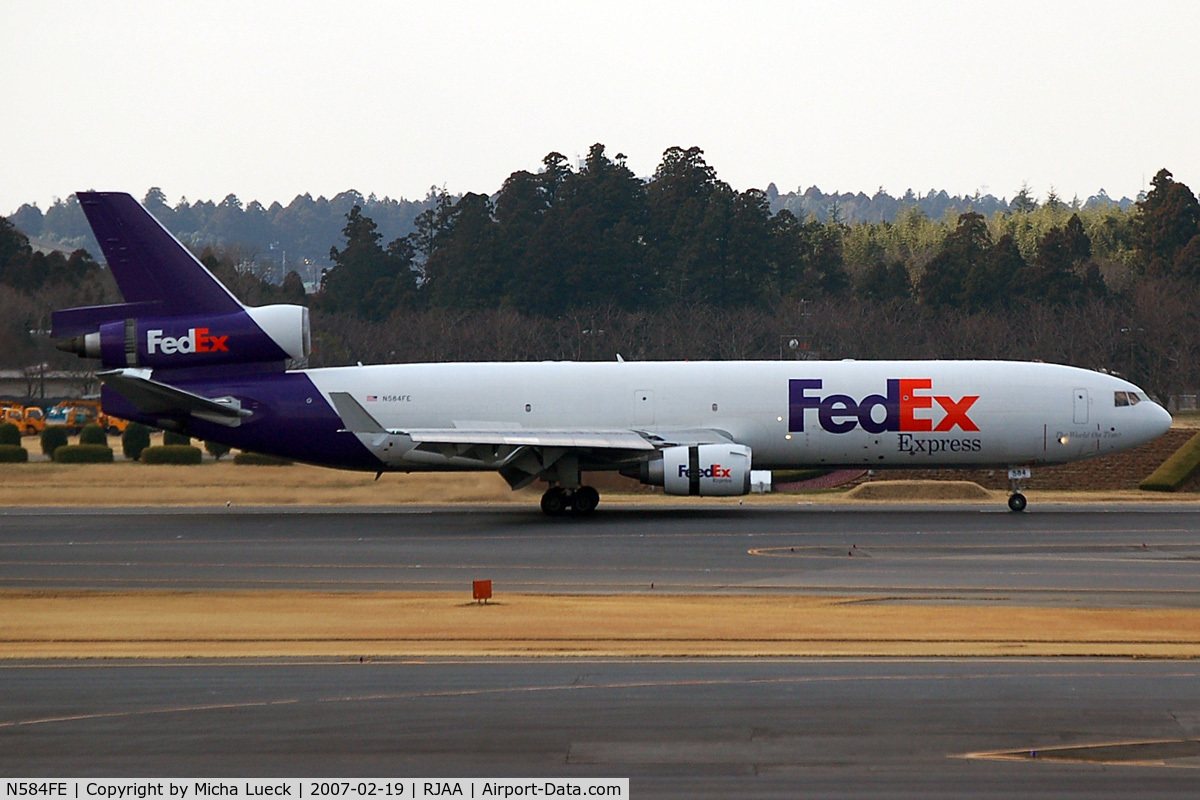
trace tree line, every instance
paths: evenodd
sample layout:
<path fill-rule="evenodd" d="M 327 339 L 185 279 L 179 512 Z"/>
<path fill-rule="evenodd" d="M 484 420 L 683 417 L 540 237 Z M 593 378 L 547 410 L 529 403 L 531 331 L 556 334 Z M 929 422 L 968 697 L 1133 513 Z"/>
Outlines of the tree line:
<path fill-rule="evenodd" d="M 301 194 L 285 205 L 275 201 L 266 206 L 255 200 L 245 203 L 233 193 L 218 202 L 182 198 L 172 207 L 161 188 L 152 187 L 141 202 L 173 235 L 199 253 L 206 249 L 219 251 L 277 284 L 290 272 L 296 272 L 305 281 L 317 281 L 321 268 L 328 267 L 328 248 L 337 240 L 347 214 L 355 205 L 365 210 L 385 234 L 393 239 L 411 232 L 416 215 L 432 203 L 433 192 L 423 200 L 380 198 L 349 190 L 330 198 Z M 81 247 L 96 255 L 100 252 L 75 195 L 56 201 L 44 212 L 34 204 L 24 204 L 9 218 L 24 234 L 70 251 Z"/>
<path fill-rule="evenodd" d="M 668 150 L 651 180 L 642 181 L 597 144 L 577 172 L 557 152 L 546 156 L 541 172 L 514 172 L 494 197 L 470 193 L 457 199 L 443 195 L 416 219 L 416 232 L 387 242 L 361 209 L 352 209 L 312 306 L 325 327 L 323 360 L 346 361 L 357 351 L 377 360 L 435 360 L 461 358 L 666 358 L 766 358 L 813 355 L 836 358 L 1024 358 L 1071 363 L 1126 374 L 1163 398 L 1200 384 L 1200 332 L 1194 300 L 1200 279 L 1200 204 L 1189 188 L 1162 169 L 1134 207 L 1102 203 L 1086 208 L 1050 197 L 1042 204 L 1026 198 L 1022 210 L 931 220 L 914 207 L 892 222 L 851 224 L 798 217 L 786 209 L 772 213 L 763 191 L 735 191 L 719 179 L 698 148 Z M 779 348 L 783 335 L 802 343 L 799 354 Z"/>
<path fill-rule="evenodd" d="M 935 219 L 913 205 L 888 220 L 856 223 L 794 212 L 759 190 L 736 191 L 719 179 L 698 148 L 669 148 L 651 179 L 640 179 L 598 143 L 576 169 L 558 152 L 547 155 L 539 172 L 514 171 L 495 195 L 431 193 L 404 234 L 378 224 L 369 200 L 354 195 L 340 219 L 340 242 L 329 250 L 317 293 L 306 296 L 298 276 L 278 277 L 254 269 L 239 243 L 203 248 L 201 257 L 246 303 L 307 302 L 314 312 L 315 366 L 374 360 L 539 359 L 812 357 L 843 358 L 1022 358 L 1064 362 L 1121 372 L 1161 397 L 1200 385 L 1200 332 L 1194 300 L 1200 276 L 1200 202 L 1164 168 L 1137 203 L 1038 201 L 1024 188 L 1005 210 L 972 209 Z M 50 308 L 116 300 L 112 280 L 84 254 L 56 257 L 73 268 L 30 266 L 33 252 L 11 224 L 3 230 L 18 244 L 0 265 L 0 303 L 9 308 L 0 356 L 8 367 L 55 359 L 26 332 L 46 327 Z"/>

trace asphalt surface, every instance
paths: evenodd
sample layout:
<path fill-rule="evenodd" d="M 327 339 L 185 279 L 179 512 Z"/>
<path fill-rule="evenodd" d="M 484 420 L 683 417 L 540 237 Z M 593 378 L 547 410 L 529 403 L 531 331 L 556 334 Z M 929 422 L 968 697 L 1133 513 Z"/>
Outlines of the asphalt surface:
<path fill-rule="evenodd" d="M 498 597 L 507 592 L 655 592 L 847 594 L 979 603 L 1070 604 L 1124 607 L 1197 607 L 1200 597 L 1200 508 L 1037 509 L 1019 515 L 987 506 L 927 511 L 909 506 L 869 510 L 823 510 L 812 507 L 636 508 L 609 510 L 586 520 L 547 520 L 533 509 L 310 510 L 212 510 L 48 512 L 0 512 L 0 588 L 176 589 L 469 590 L 473 579 L 492 579 Z"/>
<path fill-rule="evenodd" d="M 0 665 L 0 772 L 7 776 L 310 777 L 629 777 L 634 798 L 909 797 L 1196 797 L 1200 760 L 1185 757 L 1148 765 L 1053 760 L 1054 747 L 1152 741 L 1138 757 L 1144 760 L 1187 749 L 1187 740 L 1200 736 L 1200 665 L 1192 663 L 1072 660 L 978 660 L 522 661 L 488 660 L 471 662 L 385 663 L 66 663 Z M 1014 761 L 963 757 L 996 750 L 1023 751 Z"/>
<path fill-rule="evenodd" d="M 975 659 L 480 660 L 358 664 L 332 661 L 0 662 L 0 774 L 7 776 L 332 776 L 447 777 L 630 776 L 633 797 L 1194 797 L 1200 782 L 1200 666 L 1195 662 L 1070 659 Z M 472 578 L 490 578 L 503 591 L 642 592 L 783 592 L 852 593 L 920 600 L 1127 607 L 1192 607 L 1200 600 L 1199 515 L 1193 508 L 1036 508 L 1020 516 L 989 508 L 841 510 L 799 508 L 615 509 L 586 520 L 546 520 L 524 509 L 325 510 L 11 511 L 0 514 L 0 589 L 103 588 L 391 590 L 468 589 Z M 1016 753 L 1006 759 L 965 757 L 1001 751 Z"/>

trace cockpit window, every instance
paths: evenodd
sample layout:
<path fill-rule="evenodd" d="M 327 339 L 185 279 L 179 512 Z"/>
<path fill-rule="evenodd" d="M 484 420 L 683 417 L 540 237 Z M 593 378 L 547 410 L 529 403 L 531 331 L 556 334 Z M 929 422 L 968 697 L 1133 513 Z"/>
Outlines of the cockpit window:
<path fill-rule="evenodd" d="M 1146 398 L 1139 393 L 1135 392 L 1116 391 L 1114 394 L 1114 402 L 1116 407 L 1130 406 L 1135 405 Z"/>

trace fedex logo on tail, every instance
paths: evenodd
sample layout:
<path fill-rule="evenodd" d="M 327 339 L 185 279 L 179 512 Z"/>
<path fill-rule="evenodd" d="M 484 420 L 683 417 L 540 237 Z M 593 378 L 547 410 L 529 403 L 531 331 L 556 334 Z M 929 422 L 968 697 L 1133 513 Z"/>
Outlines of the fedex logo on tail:
<path fill-rule="evenodd" d="M 227 342 L 229 335 L 219 336 L 210 335 L 208 327 L 190 328 L 186 335 L 178 337 L 165 336 L 162 329 L 147 330 L 147 354 L 163 353 L 168 355 L 213 352 L 229 352 Z"/>
<path fill-rule="evenodd" d="M 964 396 L 957 399 L 949 396 L 931 394 L 933 381 L 927 378 L 887 379 L 885 394 L 871 394 L 859 400 L 844 394 L 821 395 L 822 379 L 793 379 L 789 381 L 789 431 L 801 432 L 805 430 L 806 411 L 816 409 L 819 426 L 829 433 L 846 433 L 860 426 L 869 433 L 934 431 L 945 432 L 958 428 L 964 431 L 980 431 L 968 412 L 980 396 Z M 882 418 L 877 410 L 882 408 Z"/>

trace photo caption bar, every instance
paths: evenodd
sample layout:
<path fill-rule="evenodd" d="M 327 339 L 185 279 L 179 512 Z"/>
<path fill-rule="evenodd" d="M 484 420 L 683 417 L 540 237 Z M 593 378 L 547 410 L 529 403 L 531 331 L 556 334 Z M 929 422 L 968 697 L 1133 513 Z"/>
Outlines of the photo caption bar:
<path fill-rule="evenodd" d="M 0 783 L 0 798 L 65 798 L 69 800 L 146 800 L 150 798 L 175 798 L 181 800 L 221 797 L 257 798 L 354 798 L 415 798 L 419 800 L 426 798 L 538 798 L 569 797 L 592 798 L 629 798 L 629 778 L 563 778 L 432 778 L 276 779 L 133 778 L 129 779 L 6 779 Z"/>

